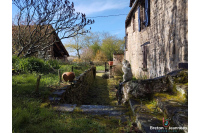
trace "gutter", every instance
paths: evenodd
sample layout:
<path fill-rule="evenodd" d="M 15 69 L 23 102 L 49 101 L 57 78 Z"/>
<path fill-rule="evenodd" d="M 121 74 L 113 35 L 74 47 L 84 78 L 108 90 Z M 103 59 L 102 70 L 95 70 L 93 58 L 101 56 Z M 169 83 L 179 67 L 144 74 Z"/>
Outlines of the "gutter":
<path fill-rule="evenodd" d="M 134 2 L 132 7 L 127 16 L 126 19 L 125 23 L 127 23 L 129 20 L 134 9 L 138 1 L 139 0 L 135 0 L 135 2 Z"/>

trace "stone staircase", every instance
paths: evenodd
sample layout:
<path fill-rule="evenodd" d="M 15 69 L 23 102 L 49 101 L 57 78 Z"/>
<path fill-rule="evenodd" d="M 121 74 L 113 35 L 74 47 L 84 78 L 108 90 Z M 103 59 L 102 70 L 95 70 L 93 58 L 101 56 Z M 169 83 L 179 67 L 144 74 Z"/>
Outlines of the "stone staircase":
<path fill-rule="evenodd" d="M 52 108 L 56 110 L 56 111 L 63 112 L 78 112 L 84 114 L 95 115 L 104 116 L 115 117 L 116 119 L 120 119 L 122 123 L 123 122 L 127 121 L 131 118 L 125 114 L 129 111 L 125 106 L 119 106 L 101 105 L 83 105 L 71 104 L 67 104 L 66 105 L 65 100 L 66 95 L 67 97 L 66 90 L 69 86 L 65 86 L 65 87 L 59 89 L 53 92 L 51 96 L 49 98 L 50 103 Z"/>
<path fill-rule="evenodd" d="M 148 103 L 147 106 L 137 99 L 133 98 L 129 99 L 129 104 L 135 117 L 135 121 L 137 125 L 137 127 L 145 133 L 151 133 L 158 132 L 158 129 L 157 131 L 150 127 L 163 127 L 163 118 L 166 119 L 168 118 L 170 123 L 169 127 L 187 127 L 187 128 L 181 130 L 175 129 L 173 130 L 165 127 L 163 131 L 161 128 L 159 132 L 166 132 L 166 128 L 169 132 L 188 133 L 188 101 L 187 103 L 188 97 L 188 85 L 186 84 L 182 84 L 178 83 L 176 84 L 175 85 L 175 89 L 173 94 L 169 93 L 159 93 L 156 95 L 154 95 L 152 101 L 156 101 L 155 102 L 154 108 L 153 106 L 152 109 L 148 108 Z"/>
<path fill-rule="evenodd" d="M 170 80 L 168 80 L 172 89 L 172 91 L 154 92 L 150 101 L 154 101 L 153 105 L 150 109 L 149 105 L 144 102 L 132 97 L 128 100 L 132 111 L 135 118 L 135 127 L 138 129 L 137 132 L 150 133 L 158 132 L 158 130 L 152 129 L 158 127 L 162 127 L 165 129 L 160 129 L 159 132 L 166 132 L 166 129 L 170 132 L 187 133 L 188 131 L 187 129 L 181 130 L 176 129 L 172 130 L 163 127 L 163 120 L 169 119 L 170 127 L 188 127 L 188 88 L 187 79 L 183 78 L 180 74 L 176 77 L 177 73 L 173 73 Z M 84 105 L 70 104 L 66 104 L 65 98 L 67 97 L 66 89 L 71 86 L 66 86 L 53 92 L 49 99 L 50 103 L 55 110 L 63 112 L 77 112 L 85 114 L 94 115 L 114 117 L 122 121 L 126 121 L 130 119 L 125 113 L 129 111 L 125 106 L 120 106 L 98 105 Z"/>

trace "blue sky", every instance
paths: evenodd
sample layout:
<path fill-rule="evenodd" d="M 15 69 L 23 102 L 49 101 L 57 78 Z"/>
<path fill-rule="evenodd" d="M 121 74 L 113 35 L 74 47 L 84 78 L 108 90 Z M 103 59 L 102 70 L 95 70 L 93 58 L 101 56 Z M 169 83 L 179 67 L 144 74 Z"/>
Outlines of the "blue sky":
<path fill-rule="evenodd" d="M 85 13 L 87 17 L 105 16 L 112 15 L 124 14 L 128 14 L 128 13 L 130 9 L 129 4 L 129 0 L 83 0 L 74 0 L 75 7 L 76 11 L 79 11 Z M 103 32 L 101 31 L 109 32 L 113 35 L 115 35 L 121 38 L 123 38 L 125 35 L 125 23 L 126 15 L 122 15 L 120 16 L 116 16 L 104 17 L 92 18 L 96 21 L 95 22 L 92 26 L 91 24 L 92 31 L 98 31 Z"/>
<path fill-rule="evenodd" d="M 113 15 L 124 14 L 128 14 L 129 10 L 130 10 L 129 5 L 129 0 L 89 0 L 85 0 L 84 2 L 80 0 L 76 0 L 74 1 L 76 10 L 86 13 L 87 17 L 104 16 Z M 118 16 L 102 17 L 94 18 L 95 22 L 92 26 L 91 24 L 92 30 L 93 31 L 105 31 L 117 36 L 123 38 L 125 34 L 125 23 L 126 15 L 120 15 L 122 16 Z"/>
<path fill-rule="evenodd" d="M 129 14 L 128 13 L 130 9 L 129 4 L 129 0 L 69 0 L 70 2 L 74 2 L 76 12 L 81 12 L 86 14 L 86 17 L 107 16 L 110 15 L 127 14 Z M 101 17 L 93 18 L 91 18 L 95 20 L 95 23 L 89 26 L 90 27 L 92 28 L 91 32 L 104 32 L 102 31 L 108 32 L 113 35 L 115 35 L 121 38 L 123 38 L 125 35 L 125 23 L 126 15 L 121 15 L 119 16 Z M 17 8 L 14 6 L 12 6 L 12 18 L 17 12 Z M 66 39 L 62 42 L 65 43 Z"/>

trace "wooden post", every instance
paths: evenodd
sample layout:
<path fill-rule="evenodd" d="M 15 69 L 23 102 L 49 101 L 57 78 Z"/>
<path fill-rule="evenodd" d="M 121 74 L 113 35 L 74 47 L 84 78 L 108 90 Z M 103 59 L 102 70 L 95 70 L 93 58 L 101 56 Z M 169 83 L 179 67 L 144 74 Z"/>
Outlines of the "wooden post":
<path fill-rule="evenodd" d="M 106 61 L 105 63 L 105 73 L 106 71 Z"/>
<path fill-rule="evenodd" d="M 39 77 L 37 79 L 36 90 L 34 91 L 38 93 L 39 91 L 39 85 L 41 77 L 41 75 L 39 75 Z"/>
<path fill-rule="evenodd" d="M 60 69 L 58 69 L 59 82 L 62 82 Z"/>
<path fill-rule="evenodd" d="M 73 65 L 71 71 L 73 72 Z"/>

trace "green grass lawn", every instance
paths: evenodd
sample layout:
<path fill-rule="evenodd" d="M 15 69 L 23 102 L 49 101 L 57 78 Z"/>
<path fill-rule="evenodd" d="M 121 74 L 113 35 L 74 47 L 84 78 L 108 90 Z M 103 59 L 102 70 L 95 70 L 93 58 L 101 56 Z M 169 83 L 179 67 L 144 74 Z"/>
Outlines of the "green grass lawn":
<path fill-rule="evenodd" d="M 101 65 L 103 66 L 96 66 L 96 70 L 99 71 L 105 71 L 105 65 Z"/>
<path fill-rule="evenodd" d="M 83 132 L 88 133 L 95 133 L 93 132 L 102 133 L 113 133 L 123 132 L 127 130 L 126 123 L 122 123 L 117 119 L 104 116 L 101 117 L 97 116 L 93 116 L 81 114 L 80 112 L 66 113 L 57 112 L 48 107 L 44 107 L 45 104 L 52 90 L 60 87 L 58 81 L 59 81 L 57 72 L 49 74 L 42 74 L 39 90 L 39 94 L 35 94 L 36 81 L 39 74 L 37 73 L 30 73 L 15 75 L 12 76 L 12 129 L 13 133 L 67 133 L 65 132 L 79 133 Z M 110 81 L 107 79 L 102 79 L 100 76 L 102 75 L 97 75 L 97 79 L 94 84 L 94 87 L 97 87 L 96 90 L 91 91 L 92 96 L 97 89 L 98 90 L 96 94 L 97 98 L 91 103 L 95 104 L 106 104 L 113 105 L 116 101 L 114 93 L 109 90 L 109 87 L 113 88 L 115 83 Z M 71 66 L 62 65 L 60 69 L 63 71 L 70 71 Z M 77 76 L 78 75 L 85 70 L 83 66 L 81 70 L 75 69 L 74 70 Z"/>

